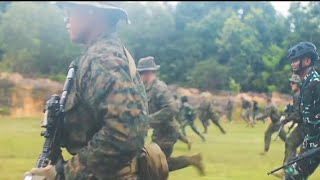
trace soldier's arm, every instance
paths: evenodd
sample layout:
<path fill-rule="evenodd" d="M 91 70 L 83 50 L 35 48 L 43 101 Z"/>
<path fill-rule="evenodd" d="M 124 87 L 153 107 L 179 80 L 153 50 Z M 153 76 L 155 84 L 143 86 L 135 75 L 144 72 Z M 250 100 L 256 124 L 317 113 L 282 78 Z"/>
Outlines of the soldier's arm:
<path fill-rule="evenodd" d="M 96 112 L 97 118 L 102 118 L 102 128 L 94 134 L 91 140 L 88 141 L 87 145 L 82 148 L 79 153 L 73 156 L 67 163 L 64 168 L 66 179 L 85 179 L 85 177 L 80 177 L 83 170 L 88 169 L 99 179 L 104 179 L 111 170 L 123 168 L 115 166 L 121 161 L 128 162 L 143 148 L 146 129 L 148 120 L 147 116 L 147 112 L 142 112 L 145 100 L 140 96 L 135 85 L 119 71 L 109 71 L 110 64 L 106 62 L 101 63 L 96 60 L 91 63 L 89 76 L 83 79 L 81 87 L 83 95 L 87 98 L 90 105 L 98 109 L 91 109 Z M 114 164 L 114 167 L 110 167 L 110 164 Z"/>
<path fill-rule="evenodd" d="M 256 118 L 258 120 L 264 119 L 270 116 L 271 114 L 271 109 L 269 108 L 267 109 L 265 109 L 264 113 Z"/>
<path fill-rule="evenodd" d="M 178 111 L 178 110 L 173 97 L 166 86 L 165 85 L 159 88 L 159 92 L 157 94 L 157 98 L 158 102 L 156 103 L 159 103 L 161 108 L 160 110 L 154 113 L 149 115 L 150 119 L 150 126 L 152 127 L 157 126 L 157 125 L 166 121 L 170 121 Z"/>

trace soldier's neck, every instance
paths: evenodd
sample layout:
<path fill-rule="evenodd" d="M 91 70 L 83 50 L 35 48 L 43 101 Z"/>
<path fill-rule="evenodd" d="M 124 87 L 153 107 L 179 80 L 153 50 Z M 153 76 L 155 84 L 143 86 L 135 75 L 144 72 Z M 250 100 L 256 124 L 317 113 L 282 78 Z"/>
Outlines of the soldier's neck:
<path fill-rule="evenodd" d="M 302 81 L 304 79 L 313 68 L 314 67 L 310 67 L 306 69 L 306 70 L 299 74 L 299 75 Z"/>
<path fill-rule="evenodd" d="M 86 45 L 89 46 L 93 44 L 98 40 L 104 36 L 108 34 L 112 34 L 114 32 L 113 29 L 109 28 L 105 25 L 100 25 L 102 26 L 98 26 L 93 29 L 88 35 L 87 42 L 86 40 Z"/>

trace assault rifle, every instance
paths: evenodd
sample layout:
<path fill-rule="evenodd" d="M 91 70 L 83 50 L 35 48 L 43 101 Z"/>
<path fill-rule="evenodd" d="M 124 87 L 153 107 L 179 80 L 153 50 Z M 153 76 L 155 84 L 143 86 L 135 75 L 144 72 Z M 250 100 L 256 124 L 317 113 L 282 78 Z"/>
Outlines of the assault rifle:
<path fill-rule="evenodd" d="M 285 125 L 288 121 L 285 120 L 285 116 L 281 116 L 280 121 L 281 125 L 277 132 L 277 134 L 274 140 L 275 141 L 276 141 L 281 131 L 281 130 Z M 285 109 L 284 112 L 286 115 L 290 115 L 289 114 L 294 112 L 294 108 L 293 105 L 289 104 L 288 104 Z M 293 123 L 290 127 L 288 131 L 288 133 L 290 132 L 293 127 L 294 127 L 295 123 Z"/>
<path fill-rule="evenodd" d="M 293 164 L 306 158 L 308 158 L 317 154 L 320 153 L 320 147 L 315 148 L 311 149 L 300 155 L 294 158 L 288 163 L 287 164 L 273 170 L 267 173 L 269 175 L 274 173 L 275 172 L 279 171 L 279 170 L 287 167 Z"/>
<path fill-rule="evenodd" d="M 61 97 L 56 94 L 52 95 L 50 99 L 46 103 L 44 110 L 45 116 L 41 126 L 46 130 L 41 132 L 41 136 L 44 136 L 45 140 L 42 150 L 42 152 L 39 157 L 36 166 L 38 168 L 43 168 L 50 164 L 56 164 L 59 160 L 63 160 L 61 148 L 61 139 L 63 126 L 65 107 L 68 95 L 72 87 L 75 75 L 76 67 L 73 63 L 71 63 L 63 89 Z M 33 176 L 26 176 L 24 180 L 31 180 Z"/>

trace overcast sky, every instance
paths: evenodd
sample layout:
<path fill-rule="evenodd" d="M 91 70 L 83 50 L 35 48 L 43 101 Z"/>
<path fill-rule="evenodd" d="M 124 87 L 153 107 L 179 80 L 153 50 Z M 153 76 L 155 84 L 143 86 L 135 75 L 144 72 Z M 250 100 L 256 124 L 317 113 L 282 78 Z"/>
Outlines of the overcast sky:
<path fill-rule="evenodd" d="M 284 15 L 286 17 L 288 14 L 288 9 L 289 11 L 290 3 L 293 1 L 270 1 L 272 5 L 273 5 L 276 10 L 277 11 Z M 300 2 L 304 5 L 307 5 L 310 1 L 302 1 Z M 170 3 L 175 4 L 179 1 L 170 1 Z M 147 1 L 142 1 L 140 2 L 144 3 Z M 162 1 L 157 1 L 160 2 Z"/>

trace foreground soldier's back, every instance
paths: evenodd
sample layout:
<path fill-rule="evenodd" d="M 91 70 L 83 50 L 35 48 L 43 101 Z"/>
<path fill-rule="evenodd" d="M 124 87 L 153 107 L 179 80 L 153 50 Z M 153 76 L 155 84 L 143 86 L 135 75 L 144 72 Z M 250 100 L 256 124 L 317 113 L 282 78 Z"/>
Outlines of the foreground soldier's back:
<path fill-rule="evenodd" d="M 74 63 L 79 67 L 77 68 L 75 80 L 66 105 L 66 115 L 64 123 L 63 145 L 73 157 L 64 164 L 56 164 L 54 168 L 61 175 L 68 179 L 97 179 L 112 180 L 116 179 L 123 180 L 129 179 L 133 180 L 138 178 L 137 171 L 137 157 L 143 148 L 148 126 L 147 100 L 145 91 L 139 75 L 135 69 L 135 64 L 131 56 L 126 50 L 118 38 L 115 34 L 114 19 L 112 15 L 106 16 L 106 12 L 117 12 L 117 15 L 124 14 L 123 10 L 113 6 L 103 5 L 99 3 L 83 2 L 62 2 L 65 9 L 66 7 L 70 17 L 70 27 L 71 39 L 75 42 L 86 44 L 88 48 L 82 57 Z M 104 18 L 103 22 L 96 24 L 91 24 Z M 81 19 L 81 26 L 79 26 L 79 19 Z M 102 29 L 104 31 L 99 33 L 97 31 Z M 90 9 L 93 13 L 88 15 Z M 81 33 L 85 29 L 87 33 Z M 44 174 L 50 180 L 48 174 Z M 106 9 L 110 10 L 105 12 Z M 109 24 L 103 24 L 105 22 Z"/>

